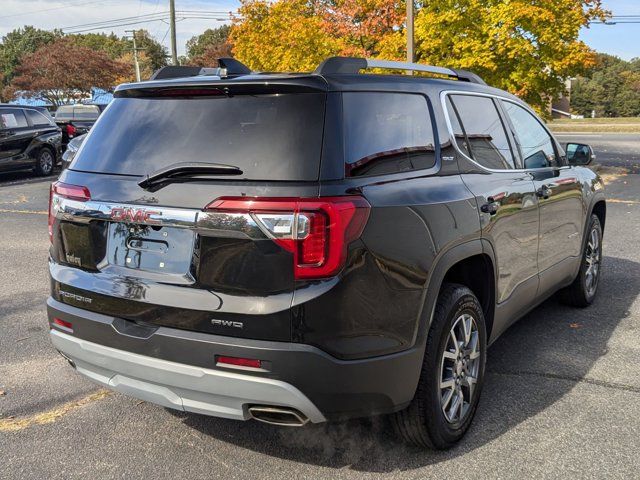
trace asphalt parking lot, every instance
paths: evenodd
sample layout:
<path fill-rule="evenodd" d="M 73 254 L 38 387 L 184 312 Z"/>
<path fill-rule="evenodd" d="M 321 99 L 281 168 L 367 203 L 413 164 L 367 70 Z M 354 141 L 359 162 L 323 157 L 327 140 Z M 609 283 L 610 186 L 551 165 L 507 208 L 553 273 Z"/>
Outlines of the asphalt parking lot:
<path fill-rule="evenodd" d="M 587 310 L 570 309 L 552 298 L 511 328 L 489 351 L 487 380 L 476 419 L 464 441 L 448 452 L 427 452 L 405 446 L 394 437 L 383 418 L 286 430 L 250 421 L 244 423 L 176 412 L 103 390 L 76 374 L 49 344 L 45 308 L 47 293 L 47 225 L 48 179 L 33 179 L 23 173 L 0 178 L 0 447 L 0 478 L 278 478 L 603 478 L 638 478 L 640 459 L 640 252 L 640 135 L 607 134 L 587 136 L 561 135 L 561 142 L 586 140 L 593 145 L 608 180 L 608 213 L 604 245 L 604 269 L 597 301 Z"/>

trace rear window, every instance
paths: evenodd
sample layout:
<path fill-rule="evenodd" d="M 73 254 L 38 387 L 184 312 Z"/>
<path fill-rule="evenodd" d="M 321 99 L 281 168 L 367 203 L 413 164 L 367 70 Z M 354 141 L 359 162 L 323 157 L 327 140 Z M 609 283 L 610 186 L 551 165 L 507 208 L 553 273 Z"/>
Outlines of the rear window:
<path fill-rule="evenodd" d="M 292 94 L 244 95 L 191 98 L 116 98 L 104 112 L 93 128 L 73 166 L 77 170 L 142 176 L 179 162 L 206 162 L 236 166 L 244 172 L 240 178 L 255 180 L 318 180 L 324 117 L 325 94 L 308 93 Z"/>
<path fill-rule="evenodd" d="M 343 105 L 345 132 L 345 175 L 350 176 L 377 175 L 432 168 L 435 164 L 435 156 L 434 139 L 430 113 L 426 98 L 418 94 L 367 92 L 351 92 L 343 94 Z"/>
<path fill-rule="evenodd" d="M 100 109 L 96 106 L 75 106 L 73 112 L 73 116 L 75 120 L 96 120 L 100 114 Z"/>
<path fill-rule="evenodd" d="M 60 106 L 56 111 L 56 112 L 55 116 L 56 120 L 63 121 L 72 120 L 73 114 L 73 107 L 72 105 L 68 105 L 66 106 Z"/>

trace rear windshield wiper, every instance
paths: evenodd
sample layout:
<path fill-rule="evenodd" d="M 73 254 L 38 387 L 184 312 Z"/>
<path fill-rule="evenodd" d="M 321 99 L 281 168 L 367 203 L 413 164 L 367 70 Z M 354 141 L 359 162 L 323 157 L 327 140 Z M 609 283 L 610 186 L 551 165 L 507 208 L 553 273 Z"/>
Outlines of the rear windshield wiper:
<path fill-rule="evenodd" d="M 146 176 L 146 178 L 138 183 L 139 186 L 147 190 L 157 190 L 170 183 L 176 183 L 197 180 L 203 177 L 215 175 L 242 175 L 243 171 L 236 166 L 220 164 L 191 162 L 173 164 L 158 170 Z"/>

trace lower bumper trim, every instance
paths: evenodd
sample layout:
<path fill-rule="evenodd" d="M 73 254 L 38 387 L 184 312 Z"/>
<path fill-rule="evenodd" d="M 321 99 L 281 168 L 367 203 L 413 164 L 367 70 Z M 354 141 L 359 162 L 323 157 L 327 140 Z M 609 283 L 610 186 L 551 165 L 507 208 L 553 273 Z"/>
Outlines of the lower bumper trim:
<path fill-rule="evenodd" d="M 323 423 L 326 419 L 316 406 L 297 388 L 283 381 L 210 369 L 168 361 L 120 350 L 86 341 L 52 328 L 50 335 L 52 343 L 65 357 L 73 362 L 78 372 L 100 385 L 148 402 L 179 410 L 220 417 L 241 420 L 250 419 L 249 407 L 253 405 L 269 405 L 293 408 L 301 412 L 313 423 Z"/>

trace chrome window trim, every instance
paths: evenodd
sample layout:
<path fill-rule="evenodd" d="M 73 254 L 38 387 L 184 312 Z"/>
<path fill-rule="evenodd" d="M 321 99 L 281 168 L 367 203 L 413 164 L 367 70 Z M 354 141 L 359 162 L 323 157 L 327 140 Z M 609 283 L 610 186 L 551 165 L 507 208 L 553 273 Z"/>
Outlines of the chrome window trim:
<path fill-rule="evenodd" d="M 500 95 L 487 93 L 466 91 L 462 90 L 445 90 L 440 93 L 441 106 L 444 114 L 445 121 L 449 135 L 449 139 L 457 152 L 465 158 L 481 169 L 487 172 L 496 173 L 510 172 L 531 173 L 542 171 L 542 170 L 552 168 L 560 170 L 570 169 L 571 165 L 562 165 L 558 167 L 548 167 L 537 169 L 527 169 L 523 168 L 517 169 L 492 169 L 484 166 L 468 156 L 460 149 L 455 138 L 448 110 L 446 104 L 447 96 L 452 95 L 470 95 L 490 98 L 492 99 L 505 101 L 514 104 L 523 108 L 530 113 L 534 115 L 535 118 L 549 135 L 553 141 L 559 153 L 564 153 L 560 147 L 555 137 L 539 119 L 535 113 L 526 103 L 517 101 Z M 499 116 L 502 113 L 498 111 Z"/>

